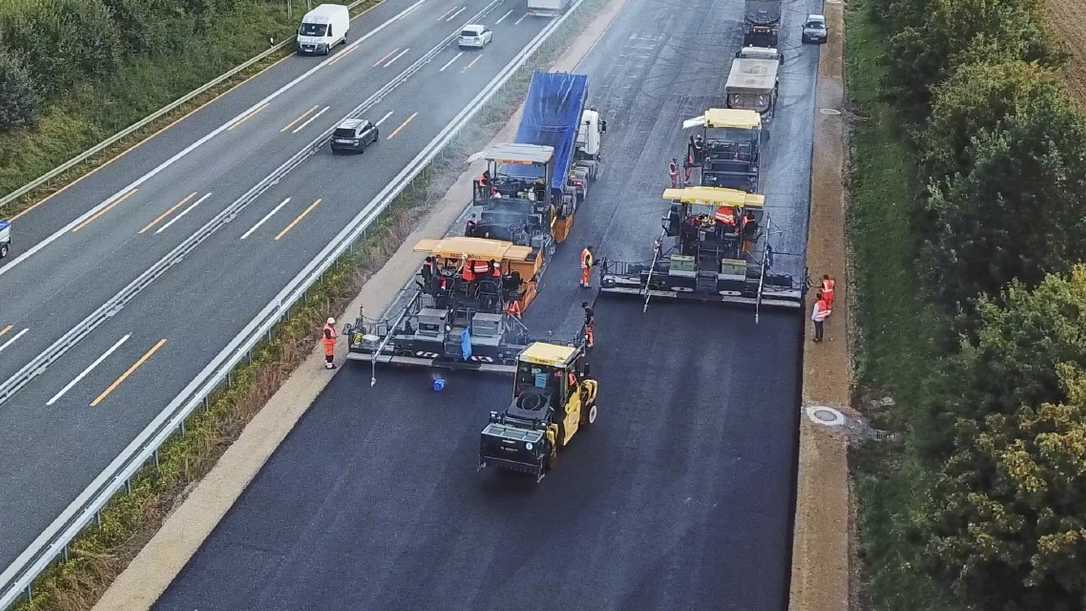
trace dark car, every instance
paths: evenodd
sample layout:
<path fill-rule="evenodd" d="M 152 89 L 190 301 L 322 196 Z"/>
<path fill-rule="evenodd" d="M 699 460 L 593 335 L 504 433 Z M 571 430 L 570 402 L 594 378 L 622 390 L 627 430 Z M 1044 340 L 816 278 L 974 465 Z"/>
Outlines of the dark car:
<path fill-rule="evenodd" d="M 347 151 L 354 152 L 364 152 L 367 146 L 378 141 L 379 135 L 378 128 L 369 121 L 362 119 L 349 119 L 342 122 L 335 130 L 332 135 L 331 146 L 333 152 Z"/>

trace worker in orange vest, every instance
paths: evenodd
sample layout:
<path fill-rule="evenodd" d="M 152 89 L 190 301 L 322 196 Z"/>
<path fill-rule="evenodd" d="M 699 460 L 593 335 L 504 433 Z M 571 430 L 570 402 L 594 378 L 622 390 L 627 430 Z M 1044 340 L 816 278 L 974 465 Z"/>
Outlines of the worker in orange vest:
<path fill-rule="evenodd" d="M 586 346 L 590 348 L 594 347 L 594 326 L 595 322 L 593 310 L 587 302 L 582 302 L 582 306 L 585 316 L 585 321 L 584 325 L 586 338 Z"/>
<path fill-rule="evenodd" d="M 821 284 L 821 292 L 824 300 L 829 308 L 832 308 L 835 296 L 835 279 L 828 274 L 824 274 Z"/>
<path fill-rule="evenodd" d="M 507 314 L 519 320 L 521 317 L 521 308 L 518 299 L 512 299 L 507 306 L 506 311 Z"/>
<path fill-rule="evenodd" d="M 324 350 L 325 360 L 325 369 L 333 369 L 336 367 L 334 361 L 334 353 L 336 342 L 337 334 L 334 326 L 336 322 L 334 318 L 329 317 L 326 322 L 323 328 L 321 342 Z"/>
<path fill-rule="evenodd" d="M 594 264 L 592 246 L 586 246 L 582 251 L 580 258 L 581 268 L 581 277 L 580 286 L 583 288 L 590 288 L 590 283 L 591 269 Z"/>

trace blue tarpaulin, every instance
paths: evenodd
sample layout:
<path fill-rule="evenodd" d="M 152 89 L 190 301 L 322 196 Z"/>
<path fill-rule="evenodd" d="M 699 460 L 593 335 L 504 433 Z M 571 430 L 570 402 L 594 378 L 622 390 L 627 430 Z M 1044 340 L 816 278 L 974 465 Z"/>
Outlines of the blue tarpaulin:
<path fill-rule="evenodd" d="M 576 145 L 576 137 L 587 98 L 588 80 L 587 75 L 536 71 L 532 77 L 523 115 L 516 136 L 516 143 L 550 146 L 554 148 L 554 171 L 550 186 L 553 194 L 559 195 L 563 189 L 573 161 Z M 529 177 L 534 176 L 532 168 L 515 166 L 502 169 L 511 175 Z"/>
<path fill-rule="evenodd" d="M 467 361 L 472 355 L 472 346 L 470 332 L 468 328 L 465 328 L 461 334 L 461 347 L 463 360 Z"/>

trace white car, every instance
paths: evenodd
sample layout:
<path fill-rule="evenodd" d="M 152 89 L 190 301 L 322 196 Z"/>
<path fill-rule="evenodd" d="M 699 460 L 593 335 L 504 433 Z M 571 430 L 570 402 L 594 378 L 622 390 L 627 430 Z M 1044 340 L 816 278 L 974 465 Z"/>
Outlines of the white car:
<path fill-rule="evenodd" d="M 458 41 L 459 48 L 483 48 L 493 40 L 493 31 L 483 25 L 474 24 L 465 26 L 461 32 Z"/>

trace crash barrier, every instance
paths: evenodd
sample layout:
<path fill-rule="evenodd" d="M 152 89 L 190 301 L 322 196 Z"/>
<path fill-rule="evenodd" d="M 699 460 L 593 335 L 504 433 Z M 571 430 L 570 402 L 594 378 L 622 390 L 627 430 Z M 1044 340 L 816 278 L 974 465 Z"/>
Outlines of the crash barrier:
<path fill-rule="evenodd" d="M 266 50 L 199 87 L 191 91 L 133 124 L 109 137 L 0 199 L 0 211 L 9 204 L 40 187 L 46 183 L 98 154 L 164 116 L 174 111 L 204 93 L 270 56 L 283 50 L 296 42 L 292 36 L 276 44 Z M 354 0 L 347 5 L 349 10 L 358 6 L 367 0 Z"/>
<path fill-rule="evenodd" d="M 100 524 L 102 508 L 123 488 L 127 490 L 137 472 L 152 461 L 157 463 L 159 448 L 176 432 L 184 432 L 186 419 L 201 405 L 208 406 L 211 395 L 230 380 L 231 373 L 262 341 L 270 337 L 274 327 L 288 317 L 293 306 L 306 298 L 307 292 L 338 259 L 364 237 L 367 229 L 478 113 L 484 106 L 567 19 L 577 11 L 585 0 L 577 0 L 564 14 L 547 25 L 471 100 L 468 105 L 359 212 L 228 344 L 0 575 L 0 609 L 9 609 L 21 596 L 32 597 L 32 582 L 58 557 L 68 558 L 70 541 L 93 522 Z M 163 264 L 171 266 L 218 228 L 232 220 L 241 209 L 280 178 L 323 145 L 332 132 L 331 128 L 213 219 L 122 291 L 129 299 L 165 271 Z M 42 370 L 41 362 L 20 371 L 25 378 L 20 387 Z M 495 0 L 474 18 L 480 17 L 499 3 Z M 348 118 L 369 107 L 364 101 Z M 379 92 L 369 101 L 371 106 L 385 94 Z M 71 344 L 63 340 L 59 343 L 65 351 Z M 105 312 L 110 315 L 119 306 L 115 304 Z"/>

